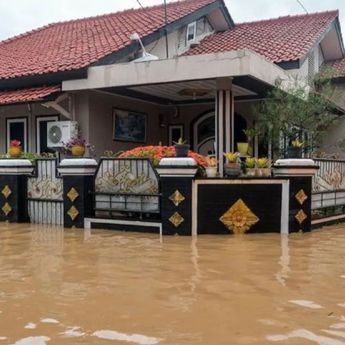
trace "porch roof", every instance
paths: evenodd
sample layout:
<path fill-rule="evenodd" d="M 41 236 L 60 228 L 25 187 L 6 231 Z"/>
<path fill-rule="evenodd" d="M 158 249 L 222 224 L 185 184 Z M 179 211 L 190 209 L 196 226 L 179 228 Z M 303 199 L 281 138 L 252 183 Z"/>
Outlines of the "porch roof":
<path fill-rule="evenodd" d="M 29 88 L 14 90 L 4 91 L 0 91 L 0 105 L 4 105 L 24 103 L 40 101 L 44 100 L 49 96 L 53 94 L 57 93 L 61 91 L 61 85 L 55 85 L 53 86 L 43 86 L 39 87 Z"/>
<path fill-rule="evenodd" d="M 63 82 L 62 91 L 102 89 L 109 90 L 116 93 L 117 89 L 124 94 L 131 95 L 132 91 L 137 91 L 149 94 L 151 93 L 143 86 L 157 87 L 158 85 L 178 83 L 182 85 L 192 82 L 209 81 L 224 78 L 232 78 L 235 85 L 242 90 L 248 90 L 249 95 L 258 95 L 274 85 L 277 78 L 288 81 L 289 77 L 284 70 L 273 63 L 266 60 L 255 52 L 246 49 L 243 50 L 203 55 L 187 56 L 170 59 L 138 63 L 133 62 L 129 63 L 90 67 L 88 70 L 88 78 Z"/>

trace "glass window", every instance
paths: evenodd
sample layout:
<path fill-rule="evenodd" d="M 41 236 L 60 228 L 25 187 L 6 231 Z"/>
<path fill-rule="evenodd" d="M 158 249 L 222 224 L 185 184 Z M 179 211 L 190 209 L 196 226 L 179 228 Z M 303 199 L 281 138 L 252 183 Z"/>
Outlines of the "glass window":
<path fill-rule="evenodd" d="M 196 22 L 195 22 L 188 24 L 187 31 L 187 43 L 189 43 L 195 40 L 196 36 Z"/>
<path fill-rule="evenodd" d="M 24 151 L 28 151 L 27 142 L 28 142 L 27 137 L 27 118 L 8 118 L 6 119 L 7 129 L 7 136 L 6 140 L 7 144 L 7 149 L 8 149 L 12 140 L 17 140 L 21 142 L 21 145 Z"/>

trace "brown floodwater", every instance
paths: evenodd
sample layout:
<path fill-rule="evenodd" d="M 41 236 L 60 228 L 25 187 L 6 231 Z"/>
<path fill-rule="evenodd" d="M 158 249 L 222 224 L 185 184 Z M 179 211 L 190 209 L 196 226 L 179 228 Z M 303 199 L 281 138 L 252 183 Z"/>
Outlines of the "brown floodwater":
<path fill-rule="evenodd" d="M 296 234 L 289 237 L 277 235 L 207 236 L 196 239 L 177 237 L 164 237 L 162 241 L 155 235 L 102 231 L 64 230 L 41 226 L 0 224 L 0 344 L 32 345 L 57 344 L 135 344 L 143 345 L 166 344 L 172 345 L 197 344 L 217 345 L 222 344 L 307 344 L 338 345 L 345 344 L 345 226 L 331 227 L 308 234 Z"/>

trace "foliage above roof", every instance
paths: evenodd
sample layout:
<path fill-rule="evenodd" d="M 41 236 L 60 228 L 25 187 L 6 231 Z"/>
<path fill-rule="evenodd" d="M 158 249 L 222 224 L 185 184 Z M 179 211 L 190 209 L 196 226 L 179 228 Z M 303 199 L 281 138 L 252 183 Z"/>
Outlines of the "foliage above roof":
<path fill-rule="evenodd" d="M 338 11 L 330 11 L 317 13 L 293 16 L 286 16 L 273 19 L 237 24 L 235 27 L 224 32 L 216 33 L 204 39 L 199 45 L 188 51 L 185 55 L 190 55 L 214 53 L 247 48 L 253 50 L 272 62 L 278 63 L 288 61 L 294 61 L 304 57 L 310 49 L 316 42 L 327 30 L 331 24 L 338 16 Z"/>

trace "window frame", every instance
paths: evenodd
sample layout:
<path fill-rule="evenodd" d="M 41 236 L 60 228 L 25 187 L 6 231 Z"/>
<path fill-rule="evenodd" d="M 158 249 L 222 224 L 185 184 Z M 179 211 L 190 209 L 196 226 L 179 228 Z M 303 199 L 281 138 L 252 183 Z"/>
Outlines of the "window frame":
<path fill-rule="evenodd" d="M 197 28 L 197 22 L 195 21 L 191 23 L 190 22 L 187 26 L 186 37 L 187 46 L 190 42 L 191 43 L 195 42 L 196 38 Z M 189 32 L 190 28 L 193 28 L 193 39 L 188 39 L 189 37 Z"/>
<path fill-rule="evenodd" d="M 24 143 L 21 143 L 22 148 L 24 152 L 28 152 L 28 140 L 29 136 L 28 127 L 28 117 L 7 117 L 6 120 L 6 152 L 9 148 L 11 139 L 10 138 L 10 128 L 11 124 L 16 123 L 23 123 L 24 125 Z"/>
<path fill-rule="evenodd" d="M 60 116 L 57 114 L 55 115 L 40 115 L 36 116 L 35 121 L 35 127 L 36 145 L 36 153 L 38 154 L 42 153 L 40 151 L 40 123 L 43 122 L 55 122 L 60 120 Z"/>

